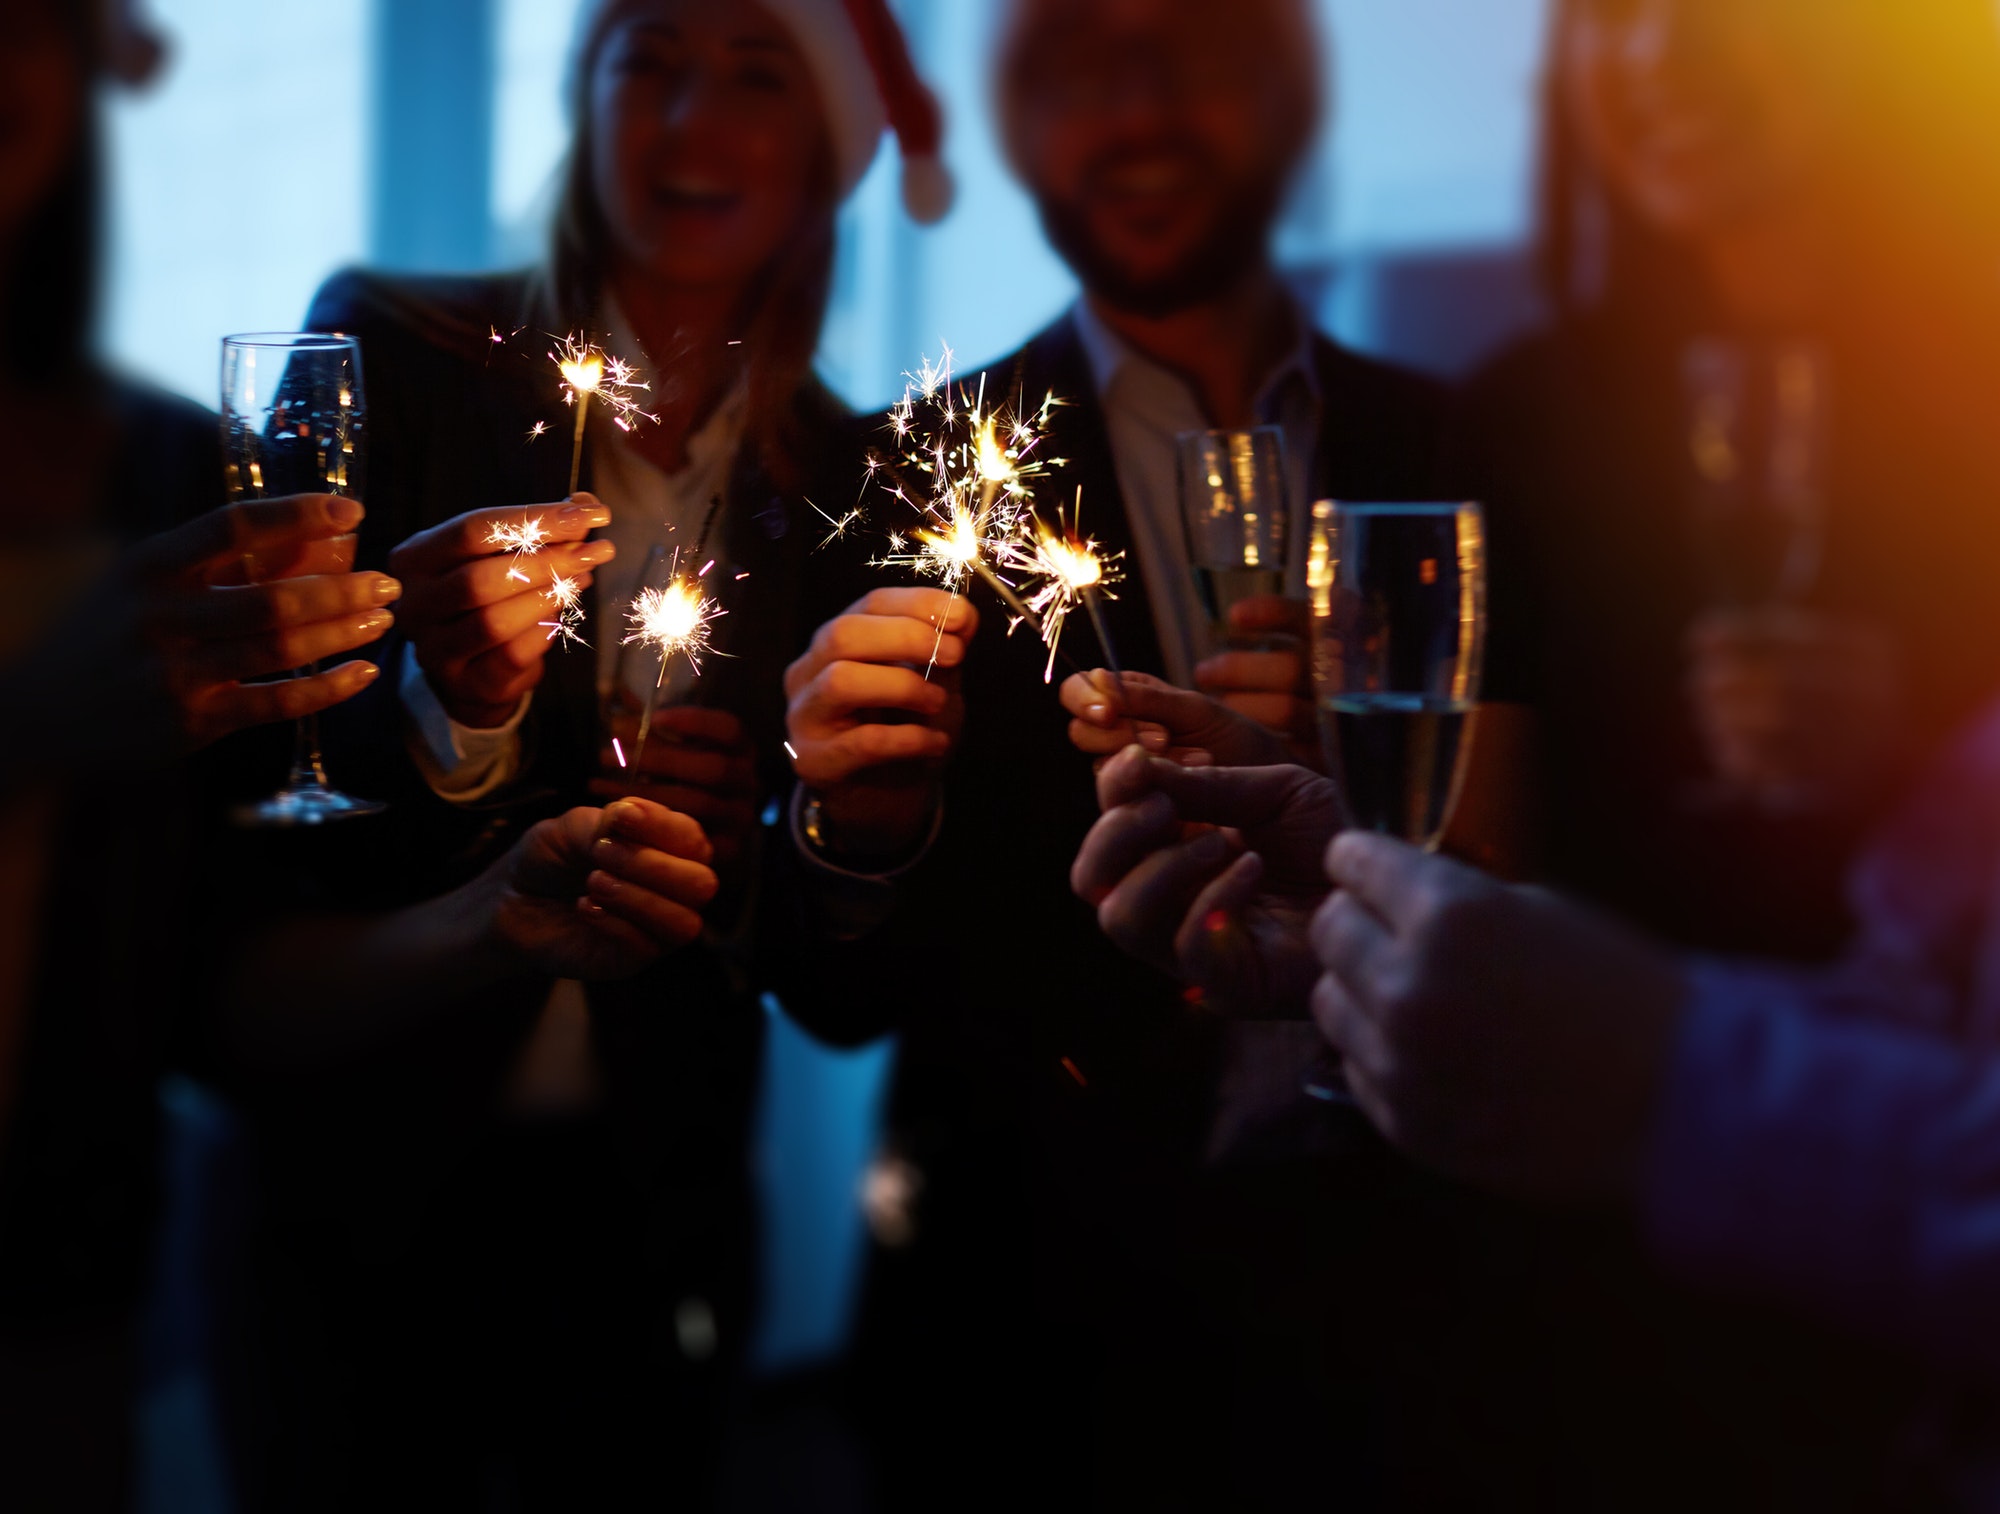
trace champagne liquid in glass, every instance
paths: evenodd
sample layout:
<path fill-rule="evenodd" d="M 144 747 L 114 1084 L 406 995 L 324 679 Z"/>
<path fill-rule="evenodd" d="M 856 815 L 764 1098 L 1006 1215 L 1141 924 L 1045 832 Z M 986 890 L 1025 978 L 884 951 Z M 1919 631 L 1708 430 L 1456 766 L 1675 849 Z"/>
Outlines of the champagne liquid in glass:
<path fill-rule="evenodd" d="M 1320 703 L 1324 742 L 1336 755 L 1345 783 L 1343 795 L 1353 827 L 1394 836 L 1424 849 L 1435 846 L 1446 824 L 1457 793 L 1471 705 L 1467 702 L 1402 694 L 1365 694 L 1323 699 Z"/>

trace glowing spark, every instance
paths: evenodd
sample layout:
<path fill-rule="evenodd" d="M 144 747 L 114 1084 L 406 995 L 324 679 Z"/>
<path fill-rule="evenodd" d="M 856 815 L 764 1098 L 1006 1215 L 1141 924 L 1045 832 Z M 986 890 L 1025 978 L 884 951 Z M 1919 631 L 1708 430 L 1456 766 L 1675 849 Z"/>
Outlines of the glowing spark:
<path fill-rule="evenodd" d="M 549 640 L 588 646 L 579 632 L 585 617 L 581 587 L 577 579 L 558 574 L 553 577 L 548 592 L 556 608 L 555 619 L 537 622 L 549 630 Z"/>
<path fill-rule="evenodd" d="M 657 422 L 658 417 L 643 410 L 637 395 L 651 390 L 634 366 L 592 344 L 579 334 L 560 338 L 549 354 L 564 381 L 563 400 L 576 414 L 569 492 L 575 494 L 579 478 L 588 411 L 593 398 L 605 406 L 615 424 L 629 433 L 635 421 Z"/>
<path fill-rule="evenodd" d="M 548 430 L 546 422 L 536 421 L 528 433 L 528 440 L 532 442 L 541 438 Z"/>
<path fill-rule="evenodd" d="M 947 345 L 937 363 L 925 357 L 915 373 L 906 374 L 905 393 L 887 414 L 888 429 L 896 444 L 896 456 L 871 455 L 862 493 L 872 482 L 918 515 L 914 524 L 890 533 L 888 553 L 876 565 L 908 568 L 937 581 L 954 595 L 964 592 L 972 576 L 986 580 L 1019 615 L 1023 606 L 1001 569 L 1031 567 L 1037 562 L 1033 488 L 1050 466 L 1037 455 L 1047 417 L 1059 402 L 1050 394 L 1034 412 L 988 406 L 983 384 L 978 393 L 957 394 L 952 379 L 952 353 Z M 841 534 L 856 516 L 835 521 L 821 513 L 835 529 L 829 541 Z M 913 480 L 919 474 L 926 480 L 920 489 Z"/>
<path fill-rule="evenodd" d="M 523 584 L 531 582 L 529 576 L 521 571 L 519 566 L 522 561 L 537 554 L 550 538 L 541 518 L 534 517 L 515 523 L 497 522 L 489 528 L 487 545 L 512 553 L 513 559 L 507 577 Z"/>
<path fill-rule="evenodd" d="M 615 755 L 619 765 L 623 769 L 629 766 L 619 737 L 613 736 L 612 743 Z"/>
<path fill-rule="evenodd" d="M 828 514 L 809 499 L 804 502 L 832 528 L 814 551 L 822 550 L 846 534 L 848 529 L 863 518 L 864 511 L 858 507 L 850 511 L 838 519 Z M 870 458 L 869 465 L 871 472 L 879 465 L 876 459 Z"/>
<path fill-rule="evenodd" d="M 711 649 L 712 623 L 724 613 L 717 602 L 703 594 L 699 583 L 676 577 L 665 589 L 643 589 L 628 608 L 628 622 L 632 630 L 624 639 L 625 645 L 642 644 L 657 649 L 661 665 L 659 682 L 663 684 L 667 668 L 674 655 L 685 656 L 692 670 L 699 675 L 702 656 Z"/>
<path fill-rule="evenodd" d="M 799 760 L 799 755 L 797 751 L 789 741 L 785 741 L 783 744 L 786 751 L 791 758 L 795 762 Z"/>
<path fill-rule="evenodd" d="M 537 516 L 514 522 L 497 522 L 488 528 L 487 545 L 513 554 L 506 577 L 525 586 L 534 580 L 519 566 L 526 559 L 537 555 L 551 538 L 542 518 Z M 555 618 L 537 623 L 550 630 L 549 641 L 561 640 L 567 644 L 587 645 L 579 632 L 585 618 L 581 587 L 577 579 L 555 574 L 546 592 L 555 606 Z"/>

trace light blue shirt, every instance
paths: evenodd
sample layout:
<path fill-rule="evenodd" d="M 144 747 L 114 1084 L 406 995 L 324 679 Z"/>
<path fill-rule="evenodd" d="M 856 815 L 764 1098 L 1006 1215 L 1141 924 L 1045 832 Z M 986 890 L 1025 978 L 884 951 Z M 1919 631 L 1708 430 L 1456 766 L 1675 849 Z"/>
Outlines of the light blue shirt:
<path fill-rule="evenodd" d="M 1086 298 L 1073 307 L 1073 317 L 1105 421 L 1137 562 L 1127 567 L 1147 593 L 1169 680 L 1182 687 L 1193 687 L 1193 667 L 1212 653 L 1209 619 L 1195 586 L 1178 491 L 1176 436 L 1210 428 L 1194 390 L 1181 375 L 1135 351 L 1094 312 Z M 1261 424 L 1279 426 L 1285 437 L 1290 498 L 1288 593 L 1303 600 L 1311 481 L 1323 406 L 1310 322 L 1302 311 L 1295 314 L 1296 341 L 1259 385 L 1255 410 Z M 1083 515 L 1087 535 L 1092 502 L 1084 500 Z"/>

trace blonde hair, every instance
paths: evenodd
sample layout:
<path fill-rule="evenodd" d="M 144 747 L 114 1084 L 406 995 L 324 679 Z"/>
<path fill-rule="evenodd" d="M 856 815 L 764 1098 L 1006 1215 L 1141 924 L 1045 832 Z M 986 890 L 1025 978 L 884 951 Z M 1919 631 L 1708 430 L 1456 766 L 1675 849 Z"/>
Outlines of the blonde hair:
<path fill-rule="evenodd" d="M 807 223 L 763 272 L 752 295 L 752 312 L 742 338 L 748 366 L 746 440 L 767 476 L 782 489 L 796 488 L 804 473 L 798 461 L 808 444 L 805 396 L 814 388 L 813 365 L 831 291 L 838 192 L 832 146 L 823 125 L 811 178 Z M 542 274 L 545 301 L 564 328 L 587 326 L 599 313 L 614 259 L 611 234 L 600 202 L 594 175 L 591 124 L 591 81 L 599 54 L 622 7 L 612 0 L 587 15 L 573 54 L 568 89 L 572 131 L 551 224 L 549 250 Z"/>

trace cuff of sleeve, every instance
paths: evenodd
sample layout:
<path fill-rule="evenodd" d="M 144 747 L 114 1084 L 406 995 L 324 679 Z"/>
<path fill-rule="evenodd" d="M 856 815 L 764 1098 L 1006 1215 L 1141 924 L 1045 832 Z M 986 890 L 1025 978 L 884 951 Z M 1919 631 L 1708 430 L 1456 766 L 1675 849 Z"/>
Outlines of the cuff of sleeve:
<path fill-rule="evenodd" d="M 1944 1042 L 1811 1011 L 1808 996 L 1770 973 L 1697 965 L 1652 1137 L 1642 1197 L 1643 1220 L 1654 1249 L 1672 1269 L 1697 1281 L 1810 1299 L 1845 1324 L 1923 1331 L 1917 1213 L 1935 1165 L 1936 1121 L 1962 1096 L 1967 1059 Z"/>
<path fill-rule="evenodd" d="M 803 819 L 805 788 L 797 784 L 792 792 L 788 812 L 789 829 L 794 851 L 802 861 L 804 874 L 827 926 L 835 939 L 856 940 L 885 924 L 898 905 L 897 881 L 922 864 L 933 848 L 943 825 L 943 803 L 936 808 L 929 832 L 914 855 L 893 869 L 881 872 L 863 872 L 841 867 L 821 853 L 806 836 Z"/>
<path fill-rule="evenodd" d="M 532 703 L 532 693 L 526 694 L 508 721 L 498 728 L 482 729 L 466 727 L 451 719 L 418 664 L 413 647 L 405 645 L 398 690 L 412 727 L 413 754 L 428 783 L 440 796 L 461 804 L 483 799 L 517 777 L 520 748 L 520 727 Z"/>

